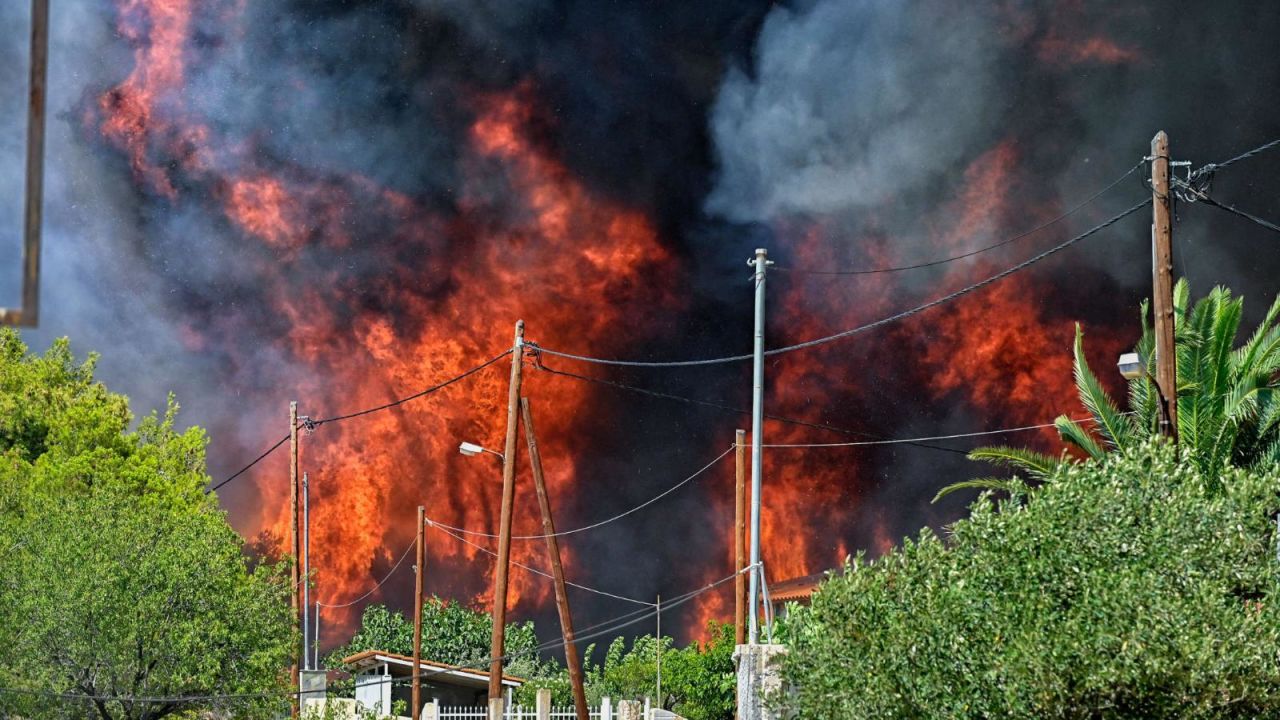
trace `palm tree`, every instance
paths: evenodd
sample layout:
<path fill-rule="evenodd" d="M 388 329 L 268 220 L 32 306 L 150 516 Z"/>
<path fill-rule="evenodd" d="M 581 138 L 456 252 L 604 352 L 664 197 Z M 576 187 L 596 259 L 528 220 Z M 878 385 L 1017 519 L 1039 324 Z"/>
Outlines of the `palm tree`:
<path fill-rule="evenodd" d="M 1188 461 L 1196 463 L 1208 476 L 1216 476 L 1226 465 L 1251 468 L 1280 462 L 1280 327 L 1280 295 L 1244 346 L 1232 349 L 1242 320 L 1243 298 L 1233 299 L 1229 289 L 1217 287 L 1187 312 L 1189 291 L 1183 279 L 1174 288 L 1176 365 L 1178 387 L 1177 416 L 1180 450 Z M 1107 453 L 1137 445 L 1158 434 L 1158 394 L 1154 381 L 1154 336 L 1148 321 L 1148 302 L 1141 305 L 1143 335 L 1135 350 L 1148 369 L 1144 376 L 1129 381 L 1128 409 L 1122 412 L 1100 384 L 1084 358 L 1082 330 L 1077 324 L 1074 348 L 1074 374 L 1079 397 L 1090 414 L 1090 430 L 1063 414 L 1054 423 L 1062 439 L 1088 459 L 1102 459 Z M 1062 464 L 1076 461 L 1064 451 L 1058 457 L 1014 447 L 1002 446 L 975 449 L 968 457 L 1012 468 L 1033 480 L 1044 482 Z M 1013 490 L 1024 487 L 1021 479 L 985 477 L 948 485 L 934 499 L 964 488 Z"/>

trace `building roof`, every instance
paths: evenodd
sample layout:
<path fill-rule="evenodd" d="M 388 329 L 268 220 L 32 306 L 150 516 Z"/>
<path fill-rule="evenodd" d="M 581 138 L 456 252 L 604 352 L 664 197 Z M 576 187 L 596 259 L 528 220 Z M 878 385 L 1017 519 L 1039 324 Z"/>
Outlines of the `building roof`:
<path fill-rule="evenodd" d="M 450 682 L 457 685 L 472 687 L 487 687 L 489 675 L 487 671 L 445 664 L 424 659 L 419 662 L 419 670 L 440 670 L 438 675 L 433 674 L 436 679 Z M 354 671 L 359 671 L 381 664 L 385 664 L 394 671 L 399 668 L 407 676 L 412 673 L 413 663 L 412 657 L 376 650 L 368 650 L 343 658 L 343 663 Z M 503 674 L 502 679 L 503 686 L 519 687 L 527 681 L 523 678 Z"/>
<path fill-rule="evenodd" d="M 832 571 L 828 570 L 818 573 L 790 579 L 771 586 L 768 589 L 770 600 L 773 603 L 808 600 L 821 582 L 827 578 Z"/>

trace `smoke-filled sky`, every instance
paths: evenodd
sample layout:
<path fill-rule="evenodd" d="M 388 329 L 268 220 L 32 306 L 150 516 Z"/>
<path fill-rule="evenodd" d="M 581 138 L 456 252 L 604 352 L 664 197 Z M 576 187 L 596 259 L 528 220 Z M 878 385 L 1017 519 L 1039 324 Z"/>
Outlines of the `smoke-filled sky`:
<path fill-rule="evenodd" d="M 739 355 L 751 349 L 751 290 L 746 259 L 765 246 L 782 269 L 770 274 L 768 345 L 792 344 L 874 320 L 980 280 L 1144 199 L 1141 170 L 1068 219 L 992 253 L 919 271 L 846 277 L 795 273 L 916 263 L 975 249 L 1042 223 L 1083 201 L 1140 162 L 1156 129 L 1170 132 L 1173 156 L 1201 166 L 1280 136 L 1276 10 L 1199 3 L 1013 2 L 990 4 L 852 1 L 639 3 L 462 0 L 334 1 L 60 0 L 53 2 L 42 326 L 23 335 L 39 351 L 64 334 L 80 352 L 101 351 L 100 376 L 144 414 L 175 391 L 188 421 L 208 428 L 210 474 L 225 478 L 286 432 L 289 399 L 314 418 L 376 405 L 441 381 L 508 348 L 515 319 L 544 347 L 605 357 L 657 360 Z M 1142 212 L 1019 275 L 894 326 L 768 362 L 768 412 L 878 437 L 929 436 L 1034 424 L 1075 413 L 1068 351 L 1078 321 L 1101 374 L 1137 336 L 1137 306 L 1150 287 L 1148 218 Z M 501 446 L 507 366 L 504 361 L 453 388 L 373 416 L 323 426 L 303 438 L 303 467 L 313 479 L 313 546 L 318 598 L 336 604 L 361 593 L 388 572 L 413 534 L 414 506 L 445 523 L 484 532 L 496 528 L 498 465 L 455 453 L 461 439 Z M 767 453 L 763 552 L 772 581 L 835 567 L 848 552 L 880 553 L 904 535 L 960 517 L 965 498 L 929 504 L 938 487 L 985 471 L 962 457 L 974 440 Z M 724 452 L 745 416 L 556 376 L 531 365 L 525 370 L 560 527 L 587 525 L 652 497 Z M 673 596 L 731 571 L 732 463 L 729 458 L 646 511 L 564 542 L 570 580 L 635 597 Z M 1174 265 L 1200 293 L 1221 282 L 1245 294 L 1250 323 L 1279 288 L 1275 236 L 1207 206 L 1179 206 Z M 0 230 L 0 306 L 17 304 L 28 21 L 26 2 L 0 3 Z M 691 369 L 616 369 L 545 357 L 545 366 L 738 408 L 749 407 L 749 368 L 740 364 Z M 286 528 L 287 473 L 278 453 L 219 492 L 234 524 L 252 539 Z M 481 551 L 434 533 L 427 588 L 469 602 L 485 603 L 493 567 Z M 1240 162 L 1214 180 L 1214 195 L 1269 218 L 1280 217 L 1275 155 Z M 514 615 L 556 631 L 549 587 L 539 577 L 513 576 Z M 722 592 L 683 607 L 668 624 L 687 636 L 732 607 Z M 769 421 L 767 443 L 837 442 L 863 436 Z M 627 612 L 632 606 L 574 591 L 581 626 Z M 537 532 L 536 507 L 522 468 L 516 532 Z M 373 599 L 408 608 L 411 573 L 400 571 Z M 1021 433 L 989 438 L 1054 448 L 1050 434 Z M 517 559 L 543 566 L 542 545 L 516 542 Z M 354 616 L 336 610 L 326 622 L 340 628 Z"/>

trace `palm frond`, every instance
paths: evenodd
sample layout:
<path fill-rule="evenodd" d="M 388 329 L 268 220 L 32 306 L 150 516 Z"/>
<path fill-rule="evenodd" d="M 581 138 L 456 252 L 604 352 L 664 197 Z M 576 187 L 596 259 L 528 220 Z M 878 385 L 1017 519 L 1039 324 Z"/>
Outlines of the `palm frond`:
<path fill-rule="evenodd" d="M 1280 294 L 1278 294 L 1259 325 L 1246 343 L 1235 351 L 1233 359 L 1237 368 L 1246 369 L 1252 366 L 1256 362 L 1266 363 L 1265 358 L 1275 349 L 1280 340 L 1280 327 L 1275 327 L 1276 320 L 1280 315 Z"/>
<path fill-rule="evenodd" d="M 984 477 L 953 483 L 941 489 L 934 497 L 931 502 L 936 503 L 941 499 L 954 492 L 966 489 L 993 490 L 999 490 L 1014 494 L 1020 491 L 1025 491 L 1027 487 L 1023 481 L 1016 477 L 1009 478 Z"/>
<path fill-rule="evenodd" d="M 1205 399 L 1214 404 L 1220 403 L 1229 390 L 1233 366 L 1231 352 L 1238 331 L 1243 309 L 1243 299 L 1232 300 L 1228 291 L 1221 289 L 1220 300 L 1216 305 L 1210 330 L 1209 343 L 1205 359 L 1208 364 L 1206 376 L 1210 380 L 1208 389 L 1212 396 Z"/>
<path fill-rule="evenodd" d="M 1135 430 L 1131 419 L 1119 411 L 1090 368 L 1084 355 L 1083 344 L 1083 331 L 1077 323 L 1074 347 L 1074 372 L 1078 392 L 1081 401 L 1096 421 L 1101 435 L 1114 448 L 1123 450 L 1131 444 Z"/>
<path fill-rule="evenodd" d="M 1063 440 L 1072 444 L 1084 451 L 1091 459 L 1099 460 L 1105 457 L 1106 452 L 1082 426 L 1063 414 L 1055 420 L 1055 426 Z"/>
<path fill-rule="evenodd" d="M 1062 459 L 1045 454 L 1021 448 L 1006 446 L 990 446 L 973 449 L 968 455 L 968 459 L 986 462 L 1024 472 L 1031 477 L 1038 480 L 1045 480 L 1063 463 Z"/>

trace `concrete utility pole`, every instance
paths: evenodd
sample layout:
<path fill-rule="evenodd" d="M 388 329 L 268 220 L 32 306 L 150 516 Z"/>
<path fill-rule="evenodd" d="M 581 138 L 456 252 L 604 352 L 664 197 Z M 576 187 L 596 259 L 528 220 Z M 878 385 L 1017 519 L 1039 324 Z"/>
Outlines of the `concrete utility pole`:
<path fill-rule="evenodd" d="M 746 474 L 745 459 L 746 444 L 744 430 L 738 429 L 735 433 L 735 523 L 734 527 L 735 571 L 738 573 L 735 578 L 735 644 L 743 644 L 745 640 L 746 585 L 747 581 L 742 572 L 746 565 L 746 499 L 745 478 Z"/>
<path fill-rule="evenodd" d="M 1170 170 L 1169 141 L 1165 131 L 1159 131 L 1151 141 L 1151 181 L 1153 196 L 1152 250 L 1153 272 L 1153 301 L 1157 372 L 1156 381 L 1160 397 L 1160 429 L 1162 434 L 1171 437 L 1176 443 L 1178 438 L 1177 423 L 1176 357 L 1174 334 L 1174 311 L 1173 302 Z"/>
<path fill-rule="evenodd" d="M 299 492 L 298 473 L 298 401 L 291 401 L 289 405 L 289 417 L 290 459 L 289 464 L 290 486 L 290 554 L 293 560 L 291 571 L 292 590 L 291 595 L 291 624 L 294 631 L 298 631 L 299 615 L 299 601 L 300 567 L 298 509 Z M 300 687 L 299 669 L 301 664 L 295 645 L 294 661 L 290 670 L 294 691 Z M 294 717 L 298 712 L 298 698 L 294 696 L 292 710 Z"/>
<path fill-rule="evenodd" d="M 557 609 L 561 625 L 566 662 L 569 673 L 577 720 L 590 720 L 581 665 L 575 642 L 575 637 L 564 575 L 552 513 L 528 398 L 522 398 L 520 402 L 531 467 L 541 514 L 543 532 L 553 576 Z"/>
<path fill-rule="evenodd" d="M 25 190 L 22 293 L 22 306 L 17 309 L 0 308 L 0 325 L 9 324 L 35 327 L 38 323 L 39 281 L 43 199 L 44 150 L 45 145 L 49 15 L 48 0 L 32 0 L 31 7 L 30 64 L 29 70 L 26 169 Z"/>
<path fill-rule="evenodd" d="M 503 491 L 500 515 L 499 542 L 496 559 L 492 619 L 491 659 L 489 682 L 489 703 L 491 720 L 501 720 L 503 706 L 502 677 L 506 608 L 508 593 L 508 580 L 511 528 L 513 509 L 517 431 L 519 419 L 519 404 L 522 380 L 524 321 L 518 320 L 515 327 L 508 401 L 507 426 L 503 458 Z M 495 707 L 498 712 L 494 718 Z"/>
<path fill-rule="evenodd" d="M 422 706 L 421 695 L 421 654 L 423 607 L 423 595 L 425 568 L 425 548 L 424 543 L 425 511 L 422 505 L 417 508 L 415 582 L 414 605 L 415 610 L 413 660 L 412 701 L 412 720 L 419 720 Z"/>
<path fill-rule="evenodd" d="M 769 263 L 765 249 L 757 249 L 753 260 L 755 288 L 754 347 L 751 458 L 750 562 L 754 568 L 758 568 L 760 559 L 760 518 L 761 496 L 763 402 L 764 380 L 765 286 L 766 269 Z M 749 643 L 755 645 L 758 640 L 758 626 L 759 590 L 757 570 L 753 569 L 749 576 Z"/>

